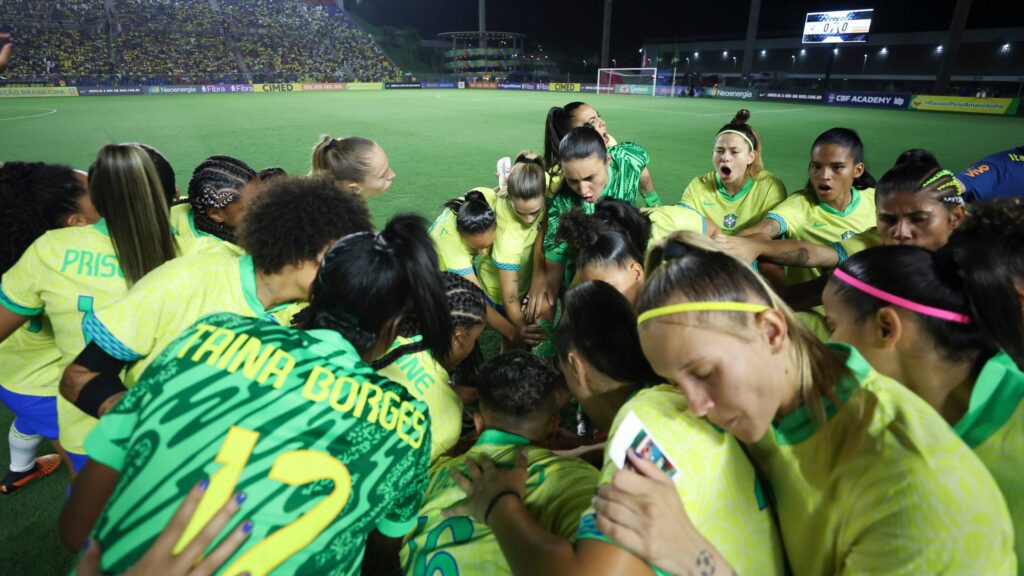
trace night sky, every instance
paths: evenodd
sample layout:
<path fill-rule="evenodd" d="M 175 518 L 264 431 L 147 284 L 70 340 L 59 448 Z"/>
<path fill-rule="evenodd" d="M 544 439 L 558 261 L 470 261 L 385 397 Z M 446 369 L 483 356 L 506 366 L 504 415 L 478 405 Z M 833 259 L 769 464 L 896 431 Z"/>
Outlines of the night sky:
<path fill-rule="evenodd" d="M 747 2 L 699 2 L 676 0 L 615 0 L 613 8 L 612 53 L 635 53 L 646 39 L 713 40 L 745 36 L 749 7 Z M 489 0 L 487 11 L 487 30 L 526 33 L 529 41 L 577 52 L 600 52 L 604 0 Z M 811 2 L 796 0 L 763 0 L 759 30 L 761 37 L 799 36 L 806 12 L 875 7 L 872 33 L 910 32 L 948 30 L 957 0 L 906 1 L 902 0 L 837 0 L 826 2 Z M 477 0 L 362 0 L 367 4 L 376 4 L 372 21 L 380 25 L 417 28 L 423 38 L 432 39 L 438 32 L 477 30 Z M 990 0 L 973 0 L 967 28 L 1024 27 L 1024 11 L 1017 2 Z"/>

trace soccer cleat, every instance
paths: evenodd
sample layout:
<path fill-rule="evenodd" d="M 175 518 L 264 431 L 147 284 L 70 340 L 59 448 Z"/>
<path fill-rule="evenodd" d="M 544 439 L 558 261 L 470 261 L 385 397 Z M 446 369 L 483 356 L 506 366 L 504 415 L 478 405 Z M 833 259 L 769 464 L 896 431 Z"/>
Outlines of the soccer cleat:
<path fill-rule="evenodd" d="M 57 470 L 61 464 L 61 459 L 59 455 L 55 454 L 51 454 L 35 458 L 35 465 L 30 470 L 23 472 L 9 472 L 0 482 L 0 493 L 5 494 L 9 494 L 22 487 L 32 481 L 46 476 Z"/>

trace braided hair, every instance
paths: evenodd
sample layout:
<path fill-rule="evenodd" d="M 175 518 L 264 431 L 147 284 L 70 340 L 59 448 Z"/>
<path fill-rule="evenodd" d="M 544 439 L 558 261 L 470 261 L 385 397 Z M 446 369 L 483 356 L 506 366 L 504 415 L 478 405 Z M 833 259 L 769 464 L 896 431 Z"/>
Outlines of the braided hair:
<path fill-rule="evenodd" d="M 449 272 L 442 273 L 445 293 L 450 312 L 453 330 L 459 327 L 470 328 L 484 324 L 486 320 L 487 302 L 483 290 L 465 277 Z M 374 369 L 380 371 L 404 356 L 418 353 L 426 349 L 424 342 L 420 340 L 396 348 L 373 362 Z M 414 314 L 404 322 L 399 332 L 401 336 L 409 338 L 419 334 L 419 328 Z"/>
<path fill-rule="evenodd" d="M 240 199 L 239 190 L 257 177 L 256 172 L 244 162 L 236 158 L 218 155 L 206 159 L 194 171 L 188 187 L 188 197 L 186 201 L 190 204 L 197 229 L 230 242 L 237 242 L 236 231 L 223 223 L 212 220 L 207 212 L 211 209 L 223 209 Z"/>

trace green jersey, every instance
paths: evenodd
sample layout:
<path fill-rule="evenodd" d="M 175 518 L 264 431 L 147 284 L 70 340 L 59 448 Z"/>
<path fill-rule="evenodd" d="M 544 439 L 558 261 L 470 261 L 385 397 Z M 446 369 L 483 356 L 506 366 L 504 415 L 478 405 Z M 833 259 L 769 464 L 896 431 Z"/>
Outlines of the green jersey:
<path fill-rule="evenodd" d="M 640 194 L 640 177 L 649 162 L 649 155 L 641 145 L 630 143 L 625 143 L 609 148 L 608 153 L 611 160 L 608 166 L 608 184 L 600 197 L 612 198 L 634 204 Z M 554 262 L 567 263 L 567 243 L 556 238 L 560 217 L 574 208 L 580 208 L 587 214 L 593 214 L 595 205 L 584 201 L 564 184 L 553 199 L 547 213 L 547 226 L 543 242 L 545 258 Z M 648 207 L 659 206 L 660 202 L 656 193 L 652 192 L 642 197 Z"/>
<path fill-rule="evenodd" d="M 103 546 L 102 571 L 122 573 L 136 563 L 160 534 L 191 487 L 206 477 L 211 481 L 176 550 L 181 550 L 236 491 L 248 496 L 224 534 L 246 519 L 253 521 L 253 533 L 225 564 L 221 573 L 358 574 L 367 534 L 374 529 L 391 538 L 403 537 L 414 525 L 428 477 L 430 441 L 428 410 L 402 387 L 375 373 L 341 335 L 331 330 L 297 331 L 239 315 L 224 313 L 207 316 L 183 333 L 150 365 L 143 377 L 103 419 L 86 441 L 89 457 L 120 472 L 120 480 L 90 536 Z"/>

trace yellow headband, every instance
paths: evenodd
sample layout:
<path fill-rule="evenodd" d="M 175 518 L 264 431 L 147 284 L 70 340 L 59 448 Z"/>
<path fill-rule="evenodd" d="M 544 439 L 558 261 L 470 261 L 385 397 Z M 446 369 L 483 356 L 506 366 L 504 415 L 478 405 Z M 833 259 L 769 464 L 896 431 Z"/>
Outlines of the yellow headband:
<path fill-rule="evenodd" d="M 729 311 L 757 313 L 772 309 L 766 305 L 741 302 L 713 301 L 711 302 L 693 302 L 664 306 L 649 310 L 641 314 L 636 322 L 638 326 L 651 319 L 663 316 L 684 312 L 709 311 Z"/>
<path fill-rule="evenodd" d="M 756 146 L 749 136 L 740 131 L 731 129 L 727 129 L 721 131 L 716 138 L 717 140 L 717 137 L 727 133 L 739 135 L 743 140 L 747 142 L 751 149 L 752 150 L 756 150 Z"/>

